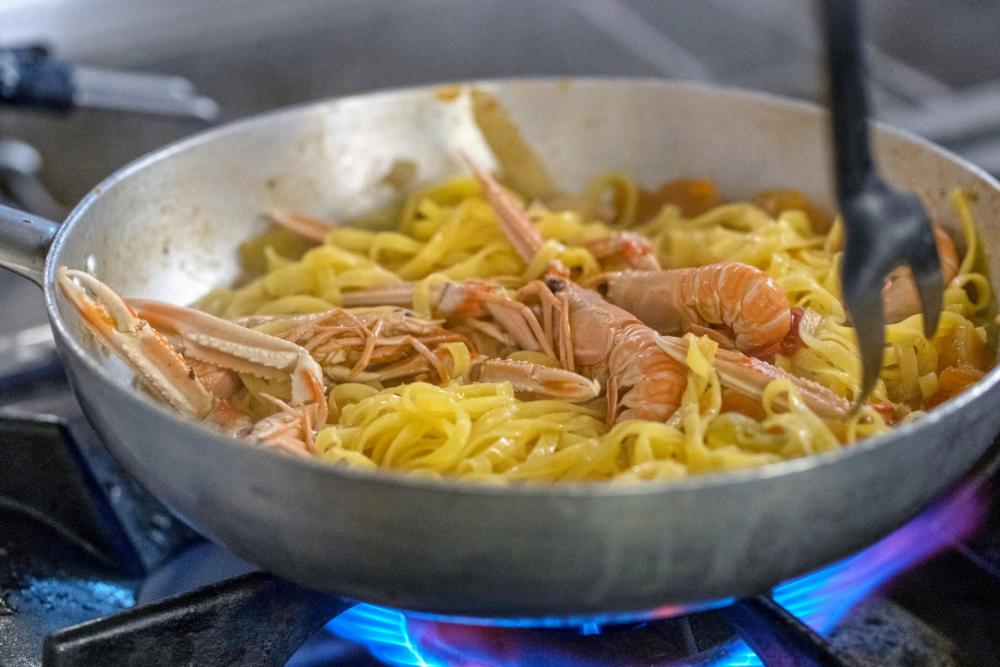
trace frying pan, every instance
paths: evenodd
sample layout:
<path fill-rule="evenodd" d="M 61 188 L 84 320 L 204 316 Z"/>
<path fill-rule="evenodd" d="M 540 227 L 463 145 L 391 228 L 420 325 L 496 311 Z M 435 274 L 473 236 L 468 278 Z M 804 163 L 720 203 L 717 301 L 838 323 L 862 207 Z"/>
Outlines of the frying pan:
<path fill-rule="evenodd" d="M 0 214 L 0 263 L 42 284 L 57 345 L 83 408 L 118 460 L 151 492 L 197 530 L 263 568 L 302 584 L 359 599 L 424 612 L 491 618 L 558 617 L 634 612 L 758 593 L 781 581 L 858 550 L 895 528 L 955 482 L 987 450 L 1000 426 L 1000 369 L 922 419 L 842 451 L 732 473 L 704 475 L 672 482 L 495 487 L 364 472 L 254 449 L 187 421 L 135 389 L 122 363 L 100 352 L 54 284 L 57 266 L 88 269 L 123 295 L 185 303 L 238 276 L 237 243 L 263 230 L 262 210 L 276 206 L 343 218 L 398 196 L 381 180 L 398 158 L 414 162 L 422 183 L 464 171 L 459 150 L 489 166 L 491 156 L 471 118 L 466 99 L 446 89 L 427 87 L 355 96 L 281 111 L 216 129 L 154 153 L 117 172 L 87 195 L 61 226 L 8 210 Z M 684 175 L 712 177 L 727 196 L 739 199 L 764 188 L 793 187 L 829 204 L 827 116 L 815 106 L 741 91 L 659 80 L 500 80 L 477 85 L 499 97 L 565 189 L 580 188 L 587 178 L 603 170 L 627 170 L 648 185 Z M 1000 275 L 994 248 L 1000 247 L 1000 184 L 974 166 L 918 138 L 883 127 L 876 130 L 876 150 L 888 181 L 920 193 L 933 215 L 956 234 L 958 227 L 945 193 L 960 185 L 976 193 L 973 210 L 993 275 Z"/>

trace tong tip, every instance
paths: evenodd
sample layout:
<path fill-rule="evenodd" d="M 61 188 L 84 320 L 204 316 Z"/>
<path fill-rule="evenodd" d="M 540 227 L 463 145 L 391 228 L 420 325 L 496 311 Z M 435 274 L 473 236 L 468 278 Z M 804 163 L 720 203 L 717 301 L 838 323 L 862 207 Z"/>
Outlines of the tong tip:
<path fill-rule="evenodd" d="M 861 372 L 860 390 L 856 397 L 854 408 L 855 412 L 866 400 L 878 381 L 883 358 L 885 334 L 884 329 L 884 314 L 880 291 L 848 290 L 844 292 L 845 303 L 850 313 L 855 328 L 860 356 Z M 858 287 L 850 284 L 844 287 Z"/>
<path fill-rule="evenodd" d="M 920 272 L 914 271 L 918 293 L 920 298 L 925 337 L 929 339 L 933 338 L 937 330 L 943 305 L 943 296 L 944 288 L 939 264 L 935 263 L 931 269 Z"/>

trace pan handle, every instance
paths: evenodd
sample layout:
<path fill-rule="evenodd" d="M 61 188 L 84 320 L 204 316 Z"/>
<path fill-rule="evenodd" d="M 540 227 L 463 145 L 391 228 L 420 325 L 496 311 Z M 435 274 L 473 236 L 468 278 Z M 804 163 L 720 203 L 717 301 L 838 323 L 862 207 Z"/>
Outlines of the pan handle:
<path fill-rule="evenodd" d="M 0 267 L 13 271 L 33 281 L 39 286 L 43 286 L 44 265 L 49 247 L 59 227 L 58 223 L 0 204 Z"/>

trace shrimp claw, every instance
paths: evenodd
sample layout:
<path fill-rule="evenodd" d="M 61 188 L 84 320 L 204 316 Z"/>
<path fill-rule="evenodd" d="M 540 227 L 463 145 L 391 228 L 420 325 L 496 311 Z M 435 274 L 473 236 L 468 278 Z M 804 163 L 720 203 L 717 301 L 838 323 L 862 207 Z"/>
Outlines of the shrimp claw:
<path fill-rule="evenodd" d="M 730 350 L 720 349 L 716 350 L 713 365 L 719 375 L 720 383 L 753 397 L 760 397 L 768 384 L 773 380 L 788 379 L 795 386 L 806 405 L 822 418 L 832 420 L 846 419 L 851 413 L 851 403 L 819 384 L 791 374 L 767 362 Z M 657 345 L 672 358 L 680 363 L 685 363 L 688 347 L 687 340 L 670 336 L 660 336 Z"/>
<path fill-rule="evenodd" d="M 98 279 L 84 272 L 61 267 L 56 271 L 59 286 L 98 341 L 124 361 L 151 392 L 188 417 L 217 426 L 231 436 L 245 438 L 263 448 L 270 448 L 301 456 L 313 453 L 312 432 L 326 422 L 327 404 L 319 366 L 306 353 L 304 358 L 288 343 L 196 311 L 150 301 L 132 301 L 141 314 Z M 239 380 L 231 375 L 236 370 L 258 373 L 266 378 L 282 370 L 292 372 L 293 399 L 292 406 L 273 399 L 280 411 L 257 422 L 208 388 L 213 388 L 227 395 L 232 394 Z M 147 317 L 158 322 L 175 335 L 181 346 L 180 352 Z"/>
<path fill-rule="evenodd" d="M 200 311 L 151 300 L 132 299 L 127 302 L 150 324 L 160 330 L 175 332 L 180 338 L 183 353 L 201 361 L 264 378 L 276 378 L 290 373 L 292 381 L 292 404 L 299 405 L 312 401 L 321 401 L 324 393 L 322 369 L 305 348 L 294 343 L 250 329 Z"/>
<path fill-rule="evenodd" d="M 570 402 L 585 402 L 597 397 L 601 389 L 599 383 L 574 372 L 558 368 L 522 361 L 503 359 L 484 359 L 470 375 L 470 379 L 477 382 L 510 382 L 516 393 L 533 397 L 544 397 L 564 400 Z"/>
<path fill-rule="evenodd" d="M 166 338 L 140 317 L 109 287 L 94 277 L 82 271 L 60 267 L 57 272 L 57 281 L 64 294 L 80 315 L 90 330 L 105 347 L 114 352 L 132 369 L 157 396 L 184 414 L 200 419 L 206 417 L 214 406 L 213 396 L 203 385 L 181 355 L 169 343 Z"/>

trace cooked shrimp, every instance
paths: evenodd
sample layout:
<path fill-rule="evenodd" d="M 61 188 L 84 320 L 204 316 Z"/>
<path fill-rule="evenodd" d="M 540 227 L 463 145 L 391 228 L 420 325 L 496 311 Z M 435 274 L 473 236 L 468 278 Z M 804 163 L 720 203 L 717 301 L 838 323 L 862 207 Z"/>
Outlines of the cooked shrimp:
<path fill-rule="evenodd" d="M 512 297 L 500 286 L 477 280 L 437 283 L 429 289 L 429 304 L 434 314 L 448 319 L 450 324 L 471 325 L 477 330 L 483 331 L 481 324 L 489 317 L 500 327 L 502 337 L 513 345 L 512 350 L 540 351 L 549 356 L 556 356 L 556 351 L 551 344 L 553 338 L 550 326 L 541 324 L 528 307 Z M 412 307 L 417 285 L 411 282 L 402 282 L 344 293 L 343 302 L 356 306 L 383 304 Z"/>
<path fill-rule="evenodd" d="M 675 335 L 690 331 L 697 334 L 716 332 L 737 349 L 750 354 L 770 347 L 781 340 L 789 333 L 791 325 L 791 311 L 787 298 L 777 282 L 760 269 L 740 262 L 727 262 L 699 267 L 656 271 L 629 271 L 609 273 L 596 278 L 592 286 L 610 302 L 634 314 L 638 319 L 661 333 Z M 725 326 L 723 332 L 711 328 Z"/>
<path fill-rule="evenodd" d="M 560 329 L 560 335 L 571 337 L 575 364 L 582 374 L 599 382 L 606 390 L 608 402 L 608 422 L 629 419 L 645 419 L 665 422 L 679 406 L 686 385 L 687 369 L 660 349 L 656 342 L 658 334 L 630 313 L 605 301 L 595 292 L 561 279 L 548 279 L 544 285 L 556 295 L 565 295 L 569 315 L 567 324 Z"/>
<path fill-rule="evenodd" d="M 264 395 L 279 408 L 277 412 L 255 423 L 249 433 L 245 436 L 247 440 L 257 443 L 264 447 L 301 457 L 310 457 L 316 455 L 314 433 L 325 425 L 327 414 L 327 405 L 325 401 L 318 401 L 305 406 L 293 407 L 275 397 Z"/>
<path fill-rule="evenodd" d="M 664 338 L 630 312 L 604 300 L 598 293 L 559 277 L 551 277 L 545 281 L 533 281 L 513 295 L 478 281 L 440 283 L 431 289 L 430 304 L 436 315 L 455 318 L 455 326 L 470 329 L 469 335 L 486 332 L 498 340 L 502 354 L 518 349 L 538 350 L 558 360 L 563 369 L 509 365 L 504 370 L 522 372 L 518 378 L 507 377 L 521 392 L 543 394 L 528 387 L 531 383 L 544 389 L 544 395 L 571 400 L 588 400 L 604 389 L 608 398 L 608 421 L 637 418 L 665 421 L 678 408 L 688 378 L 683 359 L 675 360 L 661 348 Z M 724 383 L 758 398 L 769 381 L 788 376 L 798 385 L 800 380 L 764 362 L 736 352 L 717 355 L 716 366 Z M 416 285 L 399 283 L 350 293 L 353 303 L 386 303 L 411 306 Z M 849 405 L 827 390 L 808 385 L 825 413 L 849 414 Z M 499 366 L 493 366 L 485 377 L 493 377 Z M 586 378 L 598 384 L 586 384 Z"/>
<path fill-rule="evenodd" d="M 569 326 L 560 330 L 561 335 L 571 335 L 575 359 L 579 372 L 600 382 L 607 388 L 609 422 L 635 418 L 664 421 L 679 407 L 687 381 L 686 341 L 672 336 L 661 336 L 630 313 L 602 299 L 597 293 L 567 281 L 548 279 L 545 284 L 556 294 L 565 294 L 569 310 Z M 792 375 L 771 364 L 735 351 L 718 350 L 713 363 L 723 385 L 737 390 L 751 397 L 759 398 L 768 384 L 776 379 L 789 379 L 799 390 L 805 403 L 823 418 L 843 419 L 851 412 L 849 403 L 820 385 Z"/>
<path fill-rule="evenodd" d="M 529 219 L 521 203 L 504 190 L 488 171 L 483 170 L 467 157 L 466 162 L 495 213 L 500 227 L 509 242 L 523 261 L 530 262 L 542 247 L 544 243 L 544 239 Z"/>
<path fill-rule="evenodd" d="M 241 324 L 302 346 L 318 361 L 329 378 L 340 381 L 383 382 L 431 374 L 446 383 L 451 377 L 445 365 L 451 355 L 445 345 L 452 343 L 465 344 L 472 353 L 475 349 L 466 338 L 442 327 L 441 322 L 417 317 L 406 308 L 386 307 L 353 309 L 335 308 L 315 314 L 243 318 Z"/>
<path fill-rule="evenodd" d="M 485 314 L 497 315 L 501 329 L 516 343 L 512 349 L 539 350 L 559 360 L 565 370 L 575 371 L 606 389 L 609 403 L 609 420 L 636 418 L 664 421 L 677 409 L 686 383 L 686 367 L 672 359 L 656 345 L 657 333 L 630 313 L 603 300 L 596 292 L 562 279 L 530 282 L 513 297 L 504 292 L 486 291 L 478 281 L 445 283 L 434 287 L 431 299 L 435 312 L 443 316 L 458 313 L 473 316 L 465 318 L 478 323 Z M 414 287 L 395 284 L 353 293 L 353 301 L 382 302 L 386 299 L 403 304 L 412 299 Z M 539 301 L 538 314 L 523 302 Z M 573 393 L 580 393 L 583 387 L 577 387 Z"/>
<path fill-rule="evenodd" d="M 436 284 L 429 291 L 430 307 L 435 314 L 447 319 L 449 329 L 463 334 L 459 338 L 474 341 L 470 379 L 483 382 L 509 381 L 518 394 L 554 398 L 574 402 L 587 401 L 598 396 L 601 387 L 574 371 L 569 339 L 555 335 L 555 327 L 563 325 L 568 313 L 547 289 L 535 290 L 540 283 L 533 283 L 519 291 L 518 296 L 535 295 L 540 302 L 539 315 L 520 300 L 510 295 L 501 287 L 477 280 Z M 412 307 L 416 287 L 415 283 L 396 283 L 344 294 L 345 300 L 357 306 L 368 304 L 389 303 L 399 306 Z M 519 350 L 538 351 L 559 361 L 561 368 L 554 368 L 534 363 L 496 358 Z"/>
<path fill-rule="evenodd" d="M 125 303 L 113 290 L 89 274 L 59 267 L 58 284 L 97 340 L 134 370 L 138 379 L 156 396 L 190 418 L 215 425 L 231 436 L 243 438 L 265 448 L 273 448 L 302 456 L 313 455 L 311 425 L 322 425 L 326 422 L 327 406 L 320 368 L 304 349 L 292 343 L 261 334 L 203 313 L 203 318 L 185 319 L 182 328 L 187 344 L 196 346 L 212 360 L 197 366 L 202 375 L 215 376 L 209 386 L 220 389 L 228 396 L 232 391 L 231 377 L 219 372 L 220 367 L 272 378 L 275 374 L 290 374 L 292 381 L 292 404 L 277 402 L 281 411 L 255 423 L 250 417 L 229 403 L 225 397 L 213 394 L 179 350 L 174 348 L 166 337 Z"/>
<path fill-rule="evenodd" d="M 197 310 L 151 300 L 130 299 L 124 306 L 135 313 L 138 318 L 159 332 L 174 336 L 176 349 L 186 357 L 224 368 L 266 379 L 272 379 L 291 376 L 292 404 L 301 405 L 323 393 L 323 374 L 320 366 L 304 347 Z"/>
<path fill-rule="evenodd" d="M 765 361 L 731 350 L 717 349 L 713 361 L 713 366 L 719 374 L 720 384 L 751 398 L 759 398 L 766 385 L 773 380 L 787 379 L 795 386 L 804 403 L 819 417 L 835 421 L 845 419 L 850 415 L 851 407 L 847 400 L 834 394 L 827 388 L 815 382 L 789 373 Z M 688 343 L 684 339 L 668 336 L 660 336 L 658 343 L 661 348 L 674 359 L 680 362 L 685 359 Z M 881 407 L 895 408 L 895 404 L 884 404 L 880 406 L 871 406 L 877 409 Z"/>

